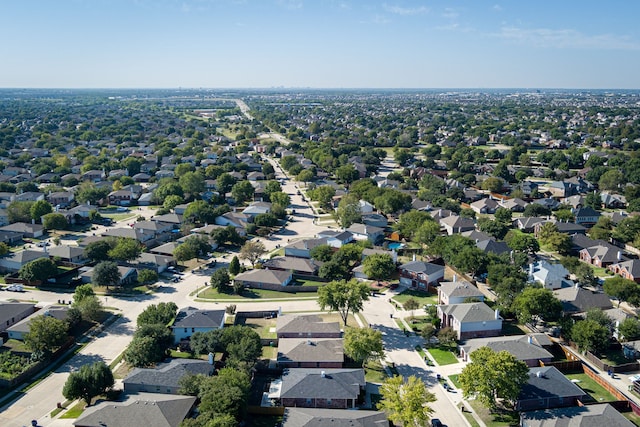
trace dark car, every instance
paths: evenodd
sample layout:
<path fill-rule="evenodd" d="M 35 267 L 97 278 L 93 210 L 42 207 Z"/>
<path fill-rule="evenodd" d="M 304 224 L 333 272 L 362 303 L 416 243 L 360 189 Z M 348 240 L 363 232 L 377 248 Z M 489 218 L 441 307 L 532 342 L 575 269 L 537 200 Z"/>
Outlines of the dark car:
<path fill-rule="evenodd" d="M 443 427 L 443 426 L 442 422 L 438 419 L 437 418 L 433 418 L 431 421 L 431 427 Z"/>

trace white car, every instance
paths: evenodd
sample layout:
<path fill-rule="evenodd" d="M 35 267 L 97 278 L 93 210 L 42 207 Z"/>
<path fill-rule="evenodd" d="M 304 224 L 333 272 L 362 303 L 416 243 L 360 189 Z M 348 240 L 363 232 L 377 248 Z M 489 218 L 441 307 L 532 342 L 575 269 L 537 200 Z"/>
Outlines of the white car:
<path fill-rule="evenodd" d="M 636 374 L 628 377 L 631 382 L 640 381 L 640 374 Z"/>

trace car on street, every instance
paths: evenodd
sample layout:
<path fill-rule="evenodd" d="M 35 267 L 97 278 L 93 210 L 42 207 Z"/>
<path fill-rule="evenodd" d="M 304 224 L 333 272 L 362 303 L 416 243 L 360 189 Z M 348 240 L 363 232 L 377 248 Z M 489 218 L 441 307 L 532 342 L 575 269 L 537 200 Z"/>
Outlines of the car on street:
<path fill-rule="evenodd" d="M 15 292 L 24 292 L 24 289 L 22 285 L 18 284 L 12 284 L 4 288 L 5 290 Z"/>
<path fill-rule="evenodd" d="M 443 426 L 442 422 L 438 419 L 437 418 L 433 418 L 431 421 L 431 427 L 443 427 Z"/>

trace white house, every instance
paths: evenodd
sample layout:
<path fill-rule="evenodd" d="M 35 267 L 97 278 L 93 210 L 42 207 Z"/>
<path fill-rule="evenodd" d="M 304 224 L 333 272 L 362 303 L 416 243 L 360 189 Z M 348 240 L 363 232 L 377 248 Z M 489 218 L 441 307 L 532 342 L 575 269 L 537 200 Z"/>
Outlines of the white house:
<path fill-rule="evenodd" d="M 559 289 L 563 287 L 573 286 L 573 282 L 568 278 L 569 272 L 565 267 L 560 264 L 552 264 L 546 261 L 542 260 L 529 265 L 529 280 L 541 284 L 544 288 L 552 290 Z"/>

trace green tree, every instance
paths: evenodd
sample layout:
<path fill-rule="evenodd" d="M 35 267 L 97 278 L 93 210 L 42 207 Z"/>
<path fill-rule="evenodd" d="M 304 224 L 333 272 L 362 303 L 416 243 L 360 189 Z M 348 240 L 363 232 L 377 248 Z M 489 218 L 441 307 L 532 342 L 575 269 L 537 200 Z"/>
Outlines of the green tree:
<path fill-rule="evenodd" d="M 307 193 L 311 199 L 311 200 L 316 201 L 324 208 L 328 207 L 336 193 L 335 188 L 329 185 L 323 185 L 317 187 L 313 189 L 308 190 Z"/>
<path fill-rule="evenodd" d="M 606 190 L 615 191 L 619 189 L 623 185 L 625 181 L 624 174 L 620 170 L 616 168 L 617 169 L 610 169 L 601 175 L 598 182 L 598 186 L 600 190 Z"/>
<path fill-rule="evenodd" d="M 246 406 L 248 399 L 251 382 L 248 372 L 226 367 L 220 370 L 217 376 L 209 377 L 202 386 L 202 390 L 200 395 L 201 403 L 199 407 L 201 413 L 220 414 L 231 416 L 238 419 Z"/>
<path fill-rule="evenodd" d="M 347 186 L 359 178 L 359 173 L 352 164 L 348 164 L 338 167 L 335 171 L 335 175 L 338 181 L 347 185 Z"/>
<path fill-rule="evenodd" d="M 59 213 L 51 213 L 45 214 L 42 218 L 42 223 L 43 227 L 47 230 L 63 230 L 67 228 L 69 224 L 65 216 Z"/>
<path fill-rule="evenodd" d="M 115 382 L 113 374 L 110 368 L 101 360 L 90 365 L 82 365 L 79 370 L 70 374 L 65 383 L 62 393 L 65 398 L 69 400 L 74 400 L 80 398 L 84 400 L 89 407 L 93 398 L 104 394 L 114 387 Z"/>
<path fill-rule="evenodd" d="M 370 279 L 379 280 L 389 279 L 396 270 L 396 266 L 391 256 L 387 254 L 373 254 L 366 257 L 362 263 L 363 267 L 363 271 Z"/>
<path fill-rule="evenodd" d="M 483 190 L 487 190 L 493 192 L 499 192 L 503 189 L 504 183 L 502 179 L 498 177 L 489 177 L 481 183 L 481 187 Z"/>
<path fill-rule="evenodd" d="M 511 225 L 512 217 L 512 211 L 506 208 L 501 207 L 496 210 L 496 211 L 494 215 L 496 221 L 506 224 L 510 226 Z"/>
<path fill-rule="evenodd" d="M 272 193 L 268 196 L 273 204 L 277 204 L 285 208 L 290 205 L 291 202 L 290 197 L 288 194 L 280 191 Z"/>
<path fill-rule="evenodd" d="M 311 169 L 304 169 L 296 176 L 296 180 L 300 182 L 305 182 L 305 183 L 313 181 L 315 177 L 315 172 Z"/>
<path fill-rule="evenodd" d="M 50 258 L 39 258 L 29 262 L 21 267 L 18 273 L 20 278 L 31 282 L 34 281 L 40 281 L 44 282 L 57 274 L 57 266 Z"/>
<path fill-rule="evenodd" d="M 323 279 L 330 280 L 339 280 L 347 275 L 347 268 L 341 263 L 332 259 L 333 260 L 328 261 L 321 265 L 318 271 L 318 276 Z"/>
<path fill-rule="evenodd" d="M 139 283 L 148 284 L 152 284 L 158 281 L 159 277 L 158 273 L 154 270 L 148 269 L 142 269 L 138 271 L 138 281 Z"/>
<path fill-rule="evenodd" d="M 236 178 L 231 175 L 227 173 L 222 173 L 217 179 L 216 183 L 217 187 L 221 194 L 225 194 L 230 191 L 233 186 L 236 182 Z"/>
<path fill-rule="evenodd" d="M 467 364 L 458 378 L 465 398 L 476 396 L 477 399 L 491 410 L 495 410 L 498 405 L 497 399 L 501 397 L 511 408 L 529 378 L 529 369 L 525 363 L 517 359 L 507 351 L 495 352 L 488 347 L 481 347 L 470 354 L 471 362 Z"/>
<path fill-rule="evenodd" d="M 241 325 L 236 325 L 222 329 L 220 336 L 220 342 L 222 349 L 227 355 L 226 366 L 242 368 L 249 370 L 253 367 L 262 353 L 262 347 L 260 335 L 250 327 Z"/>
<path fill-rule="evenodd" d="M 107 252 L 109 259 L 112 259 L 122 261 L 132 261 L 139 257 L 142 252 L 142 246 L 136 239 L 130 238 L 118 238 L 114 247 Z"/>
<path fill-rule="evenodd" d="M 602 325 L 594 320 L 589 319 L 576 322 L 571 329 L 571 340 L 575 342 L 582 351 L 598 352 L 606 349 L 609 345 L 610 331 L 607 327 Z"/>
<path fill-rule="evenodd" d="M 369 299 L 369 289 L 366 284 L 355 280 L 345 281 L 347 280 L 335 280 L 318 289 L 318 303 L 322 311 L 329 308 L 329 311 L 338 311 L 346 327 L 347 325 L 348 317 L 350 313 L 355 314 L 361 311 L 365 300 Z"/>
<path fill-rule="evenodd" d="M 78 303 L 87 298 L 95 296 L 94 290 L 91 284 L 84 284 L 76 287 L 73 298 L 74 299 L 74 303 Z"/>
<path fill-rule="evenodd" d="M 226 287 L 230 285 L 231 280 L 230 279 L 228 270 L 224 268 L 220 268 L 215 271 L 214 272 L 211 277 L 210 283 L 212 288 L 220 292 L 225 291 Z"/>
<path fill-rule="evenodd" d="M 625 319 L 619 324 L 618 329 L 620 340 L 625 342 L 630 341 L 634 341 L 640 338 L 640 321 L 636 318 L 631 317 Z"/>
<path fill-rule="evenodd" d="M 423 427 L 428 420 L 433 410 L 428 404 L 435 401 L 436 397 L 433 393 L 429 392 L 425 384 L 417 377 L 412 375 L 405 380 L 400 376 L 397 375 L 391 378 L 386 378 L 380 388 L 381 399 L 376 408 L 385 412 L 391 421 L 401 424 L 406 427 Z"/>
<path fill-rule="evenodd" d="M 74 301 L 73 306 L 78 309 L 80 313 L 82 318 L 89 321 L 98 321 L 102 316 L 103 311 L 103 307 L 100 301 L 97 296 L 93 295 L 84 298 L 78 302 Z"/>
<path fill-rule="evenodd" d="M 138 315 L 137 322 L 138 326 L 150 324 L 157 324 L 166 326 L 175 319 L 178 308 L 174 302 L 162 302 L 157 304 L 151 304 Z"/>
<path fill-rule="evenodd" d="M 79 203 L 84 204 L 88 202 L 93 205 L 96 205 L 100 201 L 107 197 L 111 190 L 110 188 L 106 187 L 98 187 L 94 184 L 90 182 L 86 181 L 79 185 L 79 186 L 75 193 L 75 198 Z"/>
<path fill-rule="evenodd" d="M 166 356 L 168 348 L 173 344 L 173 336 L 170 329 L 161 324 L 141 324 L 138 327 L 131 342 L 124 353 L 124 359 L 131 365 L 137 367 L 148 367 L 163 360 Z"/>
<path fill-rule="evenodd" d="M 419 301 L 412 297 L 408 298 L 403 305 L 403 309 L 411 311 L 411 318 L 415 317 L 414 316 L 414 310 L 418 309 L 420 306 Z"/>
<path fill-rule="evenodd" d="M 32 218 L 31 217 L 31 208 L 34 202 L 28 201 L 13 201 L 7 205 L 6 210 L 9 223 L 21 222 L 30 223 Z"/>
<path fill-rule="evenodd" d="M 244 202 L 252 199 L 254 195 L 255 190 L 250 181 L 240 181 L 233 185 L 231 192 L 233 199 L 239 204 L 243 204 Z"/>
<path fill-rule="evenodd" d="M 92 277 L 92 281 L 95 285 L 100 286 L 104 286 L 108 289 L 109 286 L 115 286 L 119 284 L 121 279 L 121 274 L 116 263 L 111 261 L 102 261 L 97 264 L 94 268 Z"/>
<path fill-rule="evenodd" d="M 32 319 L 29 325 L 29 331 L 24 337 L 24 343 L 32 352 L 48 357 L 54 349 L 63 345 L 67 338 L 68 328 L 67 322 L 55 318 L 47 315 L 39 315 Z"/>
<path fill-rule="evenodd" d="M 403 236 L 409 239 L 413 239 L 413 237 L 419 228 L 427 221 L 433 221 L 430 214 L 426 212 L 415 210 L 411 210 L 400 215 L 398 222 L 392 227 Z"/>
<path fill-rule="evenodd" d="M 234 256 L 231 261 L 229 265 L 229 273 L 234 276 L 238 274 L 240 271 L 240 265 L 239 260 L 237 256 Z"/>
<path fill-rule="evenodd" d="M 266 253 L 266 249 L 263 243 L 259 241 L 248 241 L 240 248 L 239 258 L 247 260 L 251 262 L 252 266 L 255 266 L 256 261 Z"/>
<path fill-rule="evenodd" d="M 528 323 L 536 319 L 547 321 L 557 320 L 562 315 L 562 304 L 555 296 L 552 291 L 544 288 L 526 287 L 515 299 L 512 308 L 516 313 L 518 320 L 522 323 Z"/>
<path fill-rule="evenodd" d="M 364 366 L 365 363 L 370 360 L 378 360 L 384 356 L 383 341 L 381 332 L 370 328 L 347 328 L 344 337 L 344 353 L 352 360 Z"/>
<path fill-rule="evenodd" d="M 214 223 L 215 219 L 218 215 L 214 206 L 210 204 L 203 200 L 196 200 L 189 204 L 184 212 L 183 217 L 188 221 L 192 223 L 200 224 L 209 223 Z"/>
<path fill-rule="evenodd" d="M 361 200 L 354 194 L 346 194 L 340 201 L 335 213 L 337 220 L 343 228 L 347 228 L 356 222 L 360 221 L 362 217 L 362 214 L 359 201 Z"/>
<path fill-rule="evenodd" d="M 169 195 L 164 199 L 163 206 L 166 209 L 171 210 L 173 209 L 178 205 L 182 204 L 184 202 L 184 198 L 180 196 L 176 195 Z"/>
<path fill-rule="evenodd" d="M 161 179 L 156 188 L 153 192 L 154 196 L 158 203 L 163 204 L 165 200 L 168 196 L 175 195 L 183 198 L 184 194 L 182 188 L 176 180 L 172 178 L 165 178 Z"/>
<path fill-rule="evenodd" d="M 179 177 L 179 184 L 185 194 L 189 194 L 193 195 L 202 193 L 204 191 L 205 187 L 204 177 L 201 172 L 196 172 L 190 171 L 185 173 Z"/>
<path fill-rule="evenodd" d="M 52 213 L 52 205 L 48 202 L 44 200 L 38 200 L 33 203 L 30 208 L 30 213 L 31 219 L 35 220 L 36 222 L 40 222 L 42 216 Z"/>
<path fill-rule="evenodd" d="M 310 254 L 311 258 L 317 261 L 324 262 L 328 262 L 332 257 L 334 253 L 334 249 L 330 245 L 324 244 L 323 245 L 319 245 L 315 247 L 310 250 Z"/>
<path fill-rule="evenodd" d="M 87 245 L 84 250 L 84 256 L 92 261 L 105 261 L 110 259 L 108 253 L 115 244 L 115 239 L 105 239 L 92 242 Z"/>
<path fill-rule="evenodd" d="M 514 233 L 511 238 L 507 240 L 507 243 L 510 248 L 516 251 L 523 252 L 529 254 L 533 254 L 540 250 L 539 244 L 536 238 L 528 234 L 520 233 Z"/>
<path fill-rule="evenodd" d="M 629 300 L 632 296 L 640 293 L 640 286 L 635 282 L 633 280 L 625 279 L 619 276 L 615 276 L 604 280 L 603 289 L 606 294 L 610 296 L 618 299 L 618 307 L 622 301 L 623 302 Z"/>

